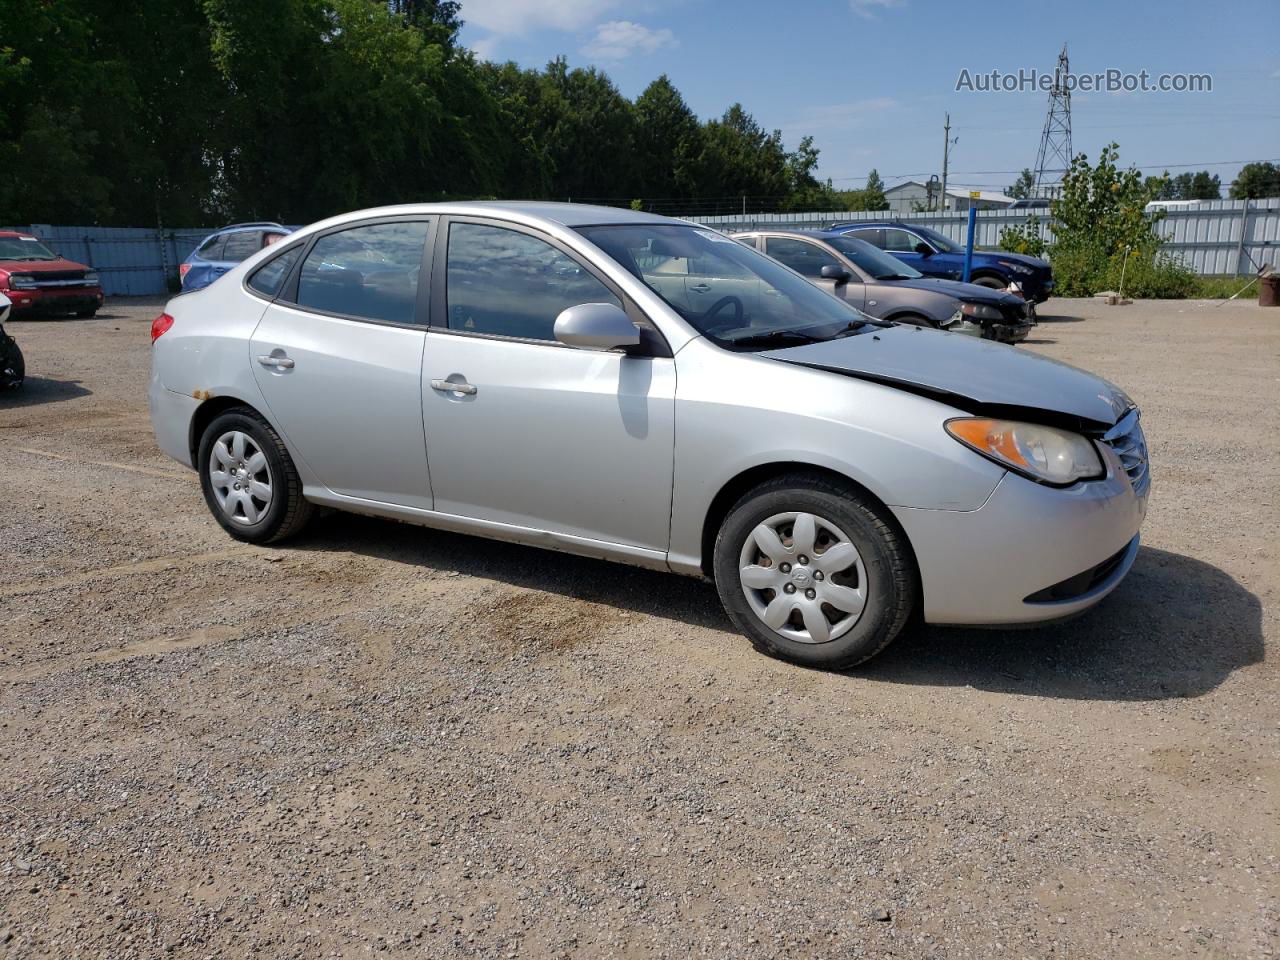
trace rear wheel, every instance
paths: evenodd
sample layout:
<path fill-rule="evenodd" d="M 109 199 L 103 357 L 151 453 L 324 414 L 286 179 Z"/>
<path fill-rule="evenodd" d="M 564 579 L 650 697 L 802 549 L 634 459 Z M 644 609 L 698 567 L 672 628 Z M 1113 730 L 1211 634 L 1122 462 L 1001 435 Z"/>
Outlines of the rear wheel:
<path fill-rule="evenodd" d="M 302 482 L 279 435 L 263 418 L 250 408 L 234 408 L 216 416 L 202 434 L 198 450 L 198 468 L 206 503 L 220 525 L 234 538 L 253 543 L 267 543 L 282 540 L 300 531 L 312 516 L 315 508 L 302 497 Z"/>
<path fill-rule="evenodd" d="M 852 488 L 821 477 L 799 474 L 771 480 L 746 494 L 727 515 L 715 543 L 714 568 L 717 589 L 730 618 L 760 652 L 811 667 L 843 670 L 873 657 L 899 634 L 917 604 L 918 588 L 915 567 L 905 540 L 881 510 Z"/>

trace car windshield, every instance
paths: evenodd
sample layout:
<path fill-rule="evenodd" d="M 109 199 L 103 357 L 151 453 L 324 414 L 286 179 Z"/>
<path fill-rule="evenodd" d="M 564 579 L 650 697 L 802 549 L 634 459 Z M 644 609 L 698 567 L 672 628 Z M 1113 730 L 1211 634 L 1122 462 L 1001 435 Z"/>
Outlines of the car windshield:
<path fill-rule="evenodd" d="M 958 246 L 942 234 L 929 228 L 912 224 L 910 228 L 921 235 L 941 252 L 946 253 L 952 253 L 961 252 L 962 248 Z"/>
<path fill-rule="evenodd" d="M 826 241 L 829 245 L 850 260 L 863 271 L 878 280 L 918 279 L 925 275 L 889 254 L 862 240 L 846 236 L 836 236 Z"/>
<path fill-rule="evenodd" d="M 15 261 L 49 261 L 58 259 L 57 255 L 51 252 L 38 241 L 33 238 L 23 237 L 0 237 L 0 260 Z"/>
<path fill-rule="evenodd" d="M 728 237 L 703 228 L 670 224 L 630 224 L 581 227 L 578 231 L 653 290 L 698 331 L 722 345 L 737 349 L 757 349 L 823 340 L 880 324 L 768 257 Z"/>

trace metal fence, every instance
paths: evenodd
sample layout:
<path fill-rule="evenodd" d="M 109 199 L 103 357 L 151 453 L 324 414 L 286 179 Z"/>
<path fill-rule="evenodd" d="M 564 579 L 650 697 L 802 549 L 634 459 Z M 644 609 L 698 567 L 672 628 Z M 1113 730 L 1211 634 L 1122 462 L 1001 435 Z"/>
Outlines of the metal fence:
<path fill-rule="evenodd" d="M 1253 274 L 1265 262 L 1280 269 L 1280 197 L 1255 200 L 1203 201 L 1193 206 L 1167 210 L 1157 229 L 1166 240 L 1163 250 L 1184 260 L 1196 273 L 1207 275 Z M 818 229 L 840 221 L 894 221 L 916 223 L 932 228 L 958 243 L 965 243 L 968 212 L 899 214 L 886 211 L 868 212 L 837 212 L 755 214 L 685 218 L 727 232 L 765 228 Z M 1027 223 L 1030 215 L 1027 211 L 985 210 L 976 213 L 975 246 L 997 248 L 1002 229 Z M 1036 215 L 1041 235 L 1051 244 L 1054 238 L 1049 218 L 1042 213 Z"/>
<path fill-rule="evenodd" d="M 163 294 L 169 290 L 169 279 L 178 277 L 178 266 L 212 230 L 199 228 L 159 231 L 155 229 L 36 225 L 2 228 L 32 233 L 54 251 L 71 260 L 92 266 L 100 275 L 104 293 L 110 296 Z"/>
<path fill-rule="evenodd" d="M 1158 229 L 1168 238 L 1164 249 L 1181 258 L 1198 273 L 1209 275 L 1252 274 L 1265 262 L 1280 268 L 1280 197 L 1248 201 L 1204 201 L 1192 206 L 1168 210 Z M 65 257 L 97 268 L 107 295 L 150 295 L 166 293 L 181 263 L 213 228 L 167 230 L 35 225 L 13 228 L 32 233 Z M 963 244 L 968 213 L 895 214 L 888 212 L 833 211 L 814 213 L 756 213 L 685 218 L 690 221 L 729 231 L 774 227 L 813 229 L 848 220 L 896 220 L 926 225 Z M 1003 228 L 1028 222 L 1028 214 L 1022 211 L 990 210 L 977 212 L 975 245 L 996 248 Z M 1054 239 L 1047 217 L 1037 216 L 1042 234 L 1049 243 Z"/>

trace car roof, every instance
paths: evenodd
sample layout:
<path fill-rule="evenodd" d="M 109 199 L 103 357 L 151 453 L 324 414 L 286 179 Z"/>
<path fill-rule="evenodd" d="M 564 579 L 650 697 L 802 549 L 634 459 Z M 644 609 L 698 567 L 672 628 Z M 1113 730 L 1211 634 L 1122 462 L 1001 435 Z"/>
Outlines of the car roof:
<path fill-rule="evenodd" d="M 566 227 L 644 223 L 689 226 L 700 226 L 682 220 L 623 208 L 562 202 L 540 201 L 461 201 L 406 204 L 351 211 L 307 226 L 298 232 L 310 232 L 316 229 L 325 229 L 348 222 L 381 217 L 419 214 L 493 217 L 531 225 L 544 224 Z"/>
<path fill-rule="evenodd" d="M 850 228 L 863 228 L 890 227 L 908 229 L 919 229 L 928 225 L 920 224 L 913 224 L 901 221 L 885 220 L 877 220 L 873 221 L 840 221 L 835 225 L 839 229 L 832 232 L 838 232 Z"/>
<path fill-rule="evenodd" d="M 844 237 L 843 231 L 837 230 L 758 227 L 751 230 L 744 231 L 739 235 L 758 234 L 771 234 L 809 238 L 813 239 L 824 240 Z"/>
<path fill-rule="evenodd" d="M 0 237 L 7 238 L 23 238 L 38 239 L 33 235 L 28 233 L 17 231 L 10 231 L 0 230 Z"/>

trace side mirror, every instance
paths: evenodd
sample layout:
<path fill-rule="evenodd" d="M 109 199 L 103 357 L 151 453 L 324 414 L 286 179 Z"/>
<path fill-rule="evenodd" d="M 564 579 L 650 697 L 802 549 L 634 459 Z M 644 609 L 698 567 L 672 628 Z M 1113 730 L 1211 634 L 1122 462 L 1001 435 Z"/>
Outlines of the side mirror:
<path fill-rule="evenodd" d="M 926 243 L 922 241 L 916 244 L 914 248 L 915 252 L 925 257 L 931 256 L 934 252 L 933 248 Z"/>
<path fill-rule="evenodd" d="M 640 331 L 622 309 L 615 304 L 601 303 L 586 303 L 567 308 L 558 315 L 554 324 L 554 333 L 556 340 L 567 345 L 594 349 L 607 350 L 638 345 L 640 341 Z"/>
<path fill-rule="evenodd" d="M 833 280 L 839 283 L 847 282 L 851 277 L 850 272 L 837 264 L 826 264 L 821 269 L 820 274 L 823 279 Z"/>
<path fill-rule="evenodd" d="M 2 323 L 8 319 L 11 307 L 11 302 L 8 297 L 1 293 L 0 294 L 0 323 Z"/>

